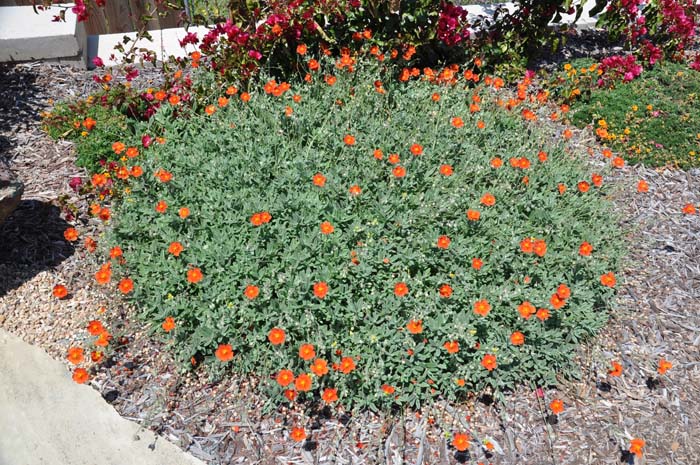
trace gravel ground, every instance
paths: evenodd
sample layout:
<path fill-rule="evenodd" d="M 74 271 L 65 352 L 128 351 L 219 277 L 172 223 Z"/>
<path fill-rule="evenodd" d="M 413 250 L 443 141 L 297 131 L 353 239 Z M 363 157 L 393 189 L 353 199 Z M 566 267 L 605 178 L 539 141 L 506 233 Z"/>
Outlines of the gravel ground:
<path fill-rule="evenodd" d="M 581 379 L 561 382 L 559 389 L 539 392 L 524 389 L 496 401 L 486 394 L 461 405 L 438 404 L 419 413 L 407 412 L 391 417 L 367 414 L 352 416 L 336 411 L 301 412 L 281 410 L 262 416 L 263 401 L 249 381 L 233 378 L 212 385 L 203 372 L 179 373 L 165 343 L 154 339 L 130 316 L 135 313 L 92 285 L 96 260 L 83 247 L 66 244 L 61 235 L 66 226 L 57 201 L 61 196 L 80 204 L 66 182 L 78 173 L 70 144 L 51 141 L 40 130 L 36 116 L 50 98 L 83 95 L 92 87 L 88 73 L 47 65 L 24 65 L 0 69 L 0 130 L 0 151 L 27 186 L 22 206 L 0 229 L 0 326 L 41 347 L 56 358 L 64 359 L 68 347 L 86 337 L 85 324 L 97 316 L 119 325 L 118 334 L 127 334 L 107 361 L 94 369 L 92 384 L 123 416 L 136 420 L 212 464 L 247 463 L 420 463 L 567 464 L 610 464 L 632 462 L 626 451 L 633 436 L 646 439 L 645 457 L 638 463 L 692 465 L 700 463 L 700 281 L 700 215 L 684 216 L 679 211 L 686 202 L 700 203 L 700 170 L 689 172 L 626 167 L 607 180 L 619 187 L 613 199 L 619 209 L 632 246 L 619 289 L 619 304 L 603 334 L 580 350 Z M 469 430 L 477 443 L 488 439 L 494 450 L 472 445 L 471 456 L 455 454 L 442 431 Z M 587 148 L 598 149 L 589 132 L 575 130 L 570 149 L 598 164 L 601 158 L 589 156 Z M 289 426 L 303 420 L 312 437 L 301 446 L 288 439 Z M 555 395 L 562 398 L 567 408 L 555 422 L 546 412 L 546 406 Z M 51 287 L 61 281 L 72 291 L 72 298 L 60 301 L 51 297 Z M 100 226 L 78 217 L 81 233 L 99 239 Z M 661 378 L 655 371 L 660 356 L 672 361 L 675 367 Z M 616 379 L 607 375 L 610 359 L 622 362 L 624 374 Z M 651 184 L 649 194 L 636 194 L 636 181 L 643 178 Z"/>

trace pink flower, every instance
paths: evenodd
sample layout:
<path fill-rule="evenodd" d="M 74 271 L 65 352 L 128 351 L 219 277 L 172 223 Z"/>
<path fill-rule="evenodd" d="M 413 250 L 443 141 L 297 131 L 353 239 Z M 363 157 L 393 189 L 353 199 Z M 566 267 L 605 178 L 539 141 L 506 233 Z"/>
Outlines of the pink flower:
<path fill-rule="evenodd" d="M 104 66 L 104 62 L 103 61 L 99 56 L 95 56 L 92 61 L 93 64 L 97 67 L 102 67 Z"/>

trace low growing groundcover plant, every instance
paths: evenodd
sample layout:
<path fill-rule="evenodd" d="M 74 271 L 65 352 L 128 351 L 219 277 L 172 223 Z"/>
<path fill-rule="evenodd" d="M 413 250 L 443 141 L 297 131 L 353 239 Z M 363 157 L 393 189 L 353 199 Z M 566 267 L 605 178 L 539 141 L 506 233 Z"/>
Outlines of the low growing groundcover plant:
<path fill-rule="evenodd" d="M 460 75 L 439 85 L 424 80 L 394 81 L 378 64 L 355 64 L 346 56 L 337 64 L 311 74 L 308 83 L 295 86 L 268 81 L 263 92 L 238 93 L 213 90 L 212 105 L 188 118 L 170 118 L 178 103 L 162 108 L 152 121 L 152 131 L 163 130 L 164 139 L 123 162 L 139 166 L 128 170 L 125 193 L 116 203 L 108 245 L 120 247 L 98 281 L 108 283 L 114 270 L 120 289 L 138 305 L 142 317 L 168 340 L 185 365 L 206 365 L 216 377 L 230 371 L 255 375 L 272 400 L 286 401 L 318 399 L 352 408 L 381 408 L 396 404 L 418 407 L 438 397 L 454 400 L 470 391 L 556 383 L 557 375 L 575 375 L 572 359 L 578 344 L 606 323 L 622 244 L 600 174 L 591 173 L 589 164 L 568 152 L 562 140 L 534 123 L 536 109 L 525 94 L 514 100 L 490 78 L 476 85 Z"/>

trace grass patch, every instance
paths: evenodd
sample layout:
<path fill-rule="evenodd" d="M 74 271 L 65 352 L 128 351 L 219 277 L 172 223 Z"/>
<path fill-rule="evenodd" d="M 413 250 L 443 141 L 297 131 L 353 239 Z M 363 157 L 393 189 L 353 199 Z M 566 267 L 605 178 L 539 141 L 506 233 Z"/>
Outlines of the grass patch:
<path fill-rule="evenodd" d="M 652 69 L 643 72 L 639 78 L 627 84 L 619 84 L 613 89 L 593 89 L 589 98 L 572 106 L 572 122 L 580 127 L 592 124 L 597 128 L 605 126 L 607 130 L 607 137 L 602 137 L 603 141 L 617 151 L 623 153 L 628 160 L 652 166 L 671 166 L 687 168 L 700 166 L 700 115 L 698 111 L 700 104 L 700 73 L 690 69 L 685 65 L 663 61 Z"/>

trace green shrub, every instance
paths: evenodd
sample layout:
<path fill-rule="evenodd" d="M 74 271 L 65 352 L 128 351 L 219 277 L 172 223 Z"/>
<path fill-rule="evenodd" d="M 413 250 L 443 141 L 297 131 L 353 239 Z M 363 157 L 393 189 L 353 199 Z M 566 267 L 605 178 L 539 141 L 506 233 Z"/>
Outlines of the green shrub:
<path fill-rule="evenodd" d="M 81 101 L 74 103 L 59 103 L 51 112 L 44 115 L 43 123 L 46 131 L 53 139 L 66 139 L 76 142 L 77 165 L 86 168 L 92 172 L 100 171 L 102 167 L 101 161 L 108 162 L 115 161 L 120 158 L 112 151 L 112 143 L 124 137 L 133 137 L 135 121 L 129 119 L 116 108 L 111 106 L 104 106 L 93 103 L 94 96 L 85 101 Z M 94 128 L 90 124 L 90 120 L 95 121 Z"/>
<path fill-rule="evenodd" d="M 700 117 L 697 110 L 700 103 L 700 73 L 680 64 L 663 62 L 642 74 L 638 79 L 626 84 L 620 84 L 612 89 L 593 88 L 587 98 L 572 105 L 572 120 L 579 128 L 591 124 L 597 127 L 602 119 L 607 129 L 607 136 L 602 137 L 603 141 L 626 156 L 631 162 L 639 162 L 652 166 L 674 166 L 682 168 L 700 166 Z"/>
<path fill-rule="evenodd" d="M 523 383 L 554 384 L 557 374 L 575 374 L 571 361 L 578 343 L 596 332 L 608 319 L 606 303 L 614 291 L 601 285 L 600 275 L 616 270 L 621 238 L 602 186 L 581 194 L 575 185 L 592 177 L 585 162 L 576 158 L 543 129 L 495 103 L 505 92 L 483 87 L 437 86 L 424 81 L 394 82 L 373 66 L 359 65 L 355 74 L 327 68 L 338 75 L 334 86 L 320 78 L 275 97 L 254 91 L 248 104 L 236 98 L 210 115 L 203 113 L 188 119 L 172 119 L 168 108 L 161 109 L 151 124 L 165 129 L 166 144 L 156 144 L 137 160 L 145 175 L 129 181 L 129 193 L 117 204 L 109 244 L 122 247 L 126 265 L 112 264 L 117 276 L 129 276 L 136 285 L 130 296 L 152 328 L 172 340 L 172 346 L 185 364 L 202 361 L 219 377 L 227 370 L 260 376 L 260 385 L 276 399 L 283 400 L 284 389 L 274 379 L 282 369 L 311 374 L 310 363 L 299 358 L 300 344 L 313 344 L 316 356 L 328 362 L 329 374 L 312 377 L 312 388 L 302 399 L 335 387 L 344 406 L 356 408 L 424 404 L 439 395 L 452 400 L 470 390 L 515 388 Z M 525 302 L 550 310 L 550 319 L 520 316 L 518 307 Z M 544 256 L 521 252 L 521 242 L 528 237 L 547 242 Z M 550 298 L 563 283 L 572 291 L 563 308 L 553 310 Z M 235 354 L 231 362 L 218 361 L 214 355 L 220 344 L 230 344 Z M 273 327 L 284 329 L 286 340 L 274 346 L 268 338 Z M 473 312 L 475 302 L 486 299 L 492 308 L 485 317 Z M 480 364 L 486 355 L 496 355 L 497 367 L 490 372 Z M 345 374 L 339 369 L 344 357 L 350 357 L 357 368 Z M 326 282 L 329 290 L 324 298 L 315 296 L 314 283 Z M 591 256 L 579 256 L 579 247 L 585 240 L 595 247 Z M 198 269 L 204 274 L 200 282 L 188 283 L 188 271 Z M 470 114 L 469 104 L 474 95 L 481 96 L 480 110 Z M 524 345 L 513 345 L 509 338 L 517 330 L 525 336 Z M 165 335 L 160 325 L 171 316 L 176 328 Z M 185 248 L 177 257 L 167 251 L 174 240 Z M 153 175 L 162 169 L 174 175 L 168 183 Z M 487 192 L 496 197 L 493 207 L 479 203 Z M 248 286 L 258 286 L 259 294 L 252 300 L 244 294 Z M 407 283 L 407 296 L 395 295 L 396 283 Z M 408 331 L 412 320 L 422 322 L 421 333 Z M 512 168 L 512 162 L 530 160 L 530 168 Z M 318 172 L 326 178 L 322 188 L 311 181 Z M 441 297 L 440 288 L 447 284 L 453 289 L 449 298 Z M 450 354 L 444 344 L 457 341 L 460 350 Z M 468 220 L 467 210 L 480 211 L 479 220 Z M 321 233 L 324 221 L 333 224 L 332 234 Z M 159 200 L 168 204 L 164 214 L 154 209 Z M 404 178 L 393 175 L 397 165 L 406 169 Z M 177 213 L 184 206 L 192 213 L 183 220 Z M 499 169 L 489 165 L 496 156 L 504 161 Z M 465 126 L 454 127 L 452 117 L 462 117 Z M 475 257 L 484 261 L 481 270 L 471 266 Z M 401 157 L 396 165 L 389 162 L 390 153 Z M 538 161 L 539 151 L 547 152 L 547 161 Z M 357 184 L 362 191 L 356 196 L 349 189 Z M 560 195 L 558 183 L 570 186 Z M 375 80 L 384 80 L 382 94 Z"/>

